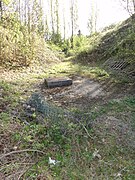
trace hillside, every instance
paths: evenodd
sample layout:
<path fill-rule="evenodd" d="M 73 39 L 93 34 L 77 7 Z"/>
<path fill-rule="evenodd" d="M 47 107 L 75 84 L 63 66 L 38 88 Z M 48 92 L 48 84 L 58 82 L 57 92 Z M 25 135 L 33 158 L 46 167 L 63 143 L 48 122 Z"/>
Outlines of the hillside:
<path fill-rule="evenodd" d="M 104 29 L 105 30 L 100 33 L 98 33 L 93 36 L 89 38 L 90 46 L 92 45 L 90 44 L 94 44 L 94 48 L 87 48 L 83 53 L 83 51 L 79 54 L 77 59 L 78 59 L 80 63 L 90 63 L 95 62 L 102 66 L 104 68 L 110 70 L 110 71 L 123 76 L 133 79 L 135 78 L 135 38 L 134 34 L 135 20 L 135 15 L 132 16 L 132 17 L 121 23 L 116 25 L 114 25 Z"/>
<path fill-rule="evenodd" d="M 50 63 L 59 61 L 60 60 L 56 57 L 55 53 L 50 50 L 42 37 L 37 32 L 33 30 L 34 31 L 29 32 L 27 27 L 26 26 L 21 24 L 21 22 L 14 17 L 10 16 L 12 17 L 4 17 L 0 23 L 0 67 L 1 71 L 5 66 L 5 70 L 8 69 L 16 69 L 33 66 L 39 66 L 43 64 L 46 65 L 50 64 Z"/>

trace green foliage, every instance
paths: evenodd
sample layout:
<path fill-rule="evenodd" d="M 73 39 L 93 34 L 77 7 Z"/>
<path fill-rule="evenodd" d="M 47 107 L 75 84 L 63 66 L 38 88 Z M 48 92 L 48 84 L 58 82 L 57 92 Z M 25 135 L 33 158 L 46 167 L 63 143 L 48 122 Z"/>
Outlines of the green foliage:
<path fill-rule="evenodd" d="M 67 178 L 78 179 L 81 177 L 86 179 L 90 177 L 89 174 L 94 172 L 97 177 L 111 177 L 112 173 L 114 174 L 118 172 L 120 168 L 126 167 L 127 171 L 122 174 L 123 178 L 129 177 L 130 179 L 133 175 L 133 169 L 131 169 L 131 164 L 133 164 L 132 157 L 133 154 L 132 149 L 126 149 L 120 145 L 118 146 L 116 143 L 115 137 L 116 135 L 111 132 L 104 128 L 104 133 L 109 133 L 104 141 L 108 143 L 104 144 L 102 141 L 102 136 L 100 137 L 89 127 L 85 124 L 85 120 L 79 123 L 74 121 L 68 121 L 66 124 L 64 118 L 60 125 L 57 121 L 55 124 L 53 120 L 45 119 L 46 123 L 44 125 L 31 123 L 30 125 L 25 125 L 21 131 L 14 133 L 12 137 L 15 142 L 20 142 L 22 148 L 26 149 L 31 147 L 32 149 L 45 151 L 45 154 L 38 160 L 38 166 L 33 165 L 27 173 L 25 173 L 25 178 L 32 176 L 35 178 L 41 173 L 41 169 L 44 171 L 49 168 L 49 171 L 54 179 L 60 179 Z M 106 104 L 101 107 L 95 109 L 90 112 L 92 121 L 105 115 L 109 115 L 111 113 L 112 116 L 116 115 L 119 116 L 123 112 L 127 112 L 131 111 L 133 113 L 134 109 L 135 101 L 134 97 L 127 97 L 119 101 L 114 100 Z M 48 157 L 53 157 L 61 163 L 55 166 L 48 166 Z M 78 109 L 75 113 L 77 117 L 86 114 L 86 118 L 88 116 L 88 112 L 78 111 Z M 111 166 L 105 166 L 107 161 Z M 97 151 L 97 158 L 93 155 Z M 93 170 L 89 169 L 89 165 L 93 167 Z M 91 138 L 87 136 L 90 134 Z M 99 155 L 97 150 L 97 149 L 99 150 Z M 122 153 L 122 158 L 120 157 Z M 109 139 L 106 138 L 109 136 Z M 84 129 L 84 127 L 88 129 Z M 61 128 L 64 127 L 64 129 Z"/>
<path fill-rule="evenodd" d="M 13 154 L 3 159 L 3 164 L 1 168 L 2 174 L 6 174 L 6 177 L 19 173 L 19 178 L 26 179 L 66 179 L 122 179 L 134 179 L 134 150 L 132 146 L 128 146 L 128 141 L 133 142 L 130 138 L 132 136 L 132 130 L 135 126 L 135 96 L 130 96 L 112 100 L 108 102 L 104 99 L 101 105 L 97 104 L 97 99 L 94 103 L 94 107 L 88 106 L 85 111 L 73 110 L 68 113 L 67 110 L 55 106 L 50 103 L 47 103 L 37 95 L 32 97 L 29 102 L 31 106 L 35 108 L 34 112 L 32 112 L 32 121 L 29 117 L 23 119 L 28 121 L 27 125 L 19 121 L 20 128 L 14 129 L 17 120 L 17 116 L 13 117 L 13 112 L 19 112 L 19 118 L 21 118 L 22 109 L 23 109 L 19 99 L 19 95 L 12 86 L 7 83 L 2 81 L 0 84 L 0 96 L 1 94 L 0 108 L 1 112 L 0 115 L 1 124 L 0 129 L 2 138 L 2 148 L 4 143 L 6 140 L 6 149 L 13 151 L 26 149 L 39 150 L 44 152 L 44 154 L 37 152 L 24 152 L 17 154 Z M 17 56 L 17 52 L 13 57 L 18 58 L 21 62 L 20 53 L 22 58 L 26 55 L 31 59 L 31 50 L 35 59 L 36 52 L 31 45 L 37 46 L 41 45 L 41 41 L 36 34 L 30 34 L 25 26 L 21 25 L 21 23 L 13 17 L 13 20 L 3 19 L 4 23 L 1 24 L 1 33 L 4 34 L 4 42 L 0 38 L 0 42 L 2 45 L 2 56 L 0 56 L 4 63 L 3 56 L 9 58 L 6 59 L 11 60 L 12 50 L 16 44 L 20 54 Z M 92 58 L 91 53 L 97 54 L 97 52 L 102 55 L 101 51 L 107 53 L 107 48 L 104 47 L 102 42 L 102 49 L 97 49 L 101 42 L 107 41 L 106 38 L 110 38 L 110 34 L 107 34 L 105 40 L 101 34 L 94 34 L 88 38 L 82 36 L 80 37 L 74 37 L 74 48 L 71 52 L 70 45 L 70 41 L 68 40 L 61 45 L 61 40 L 58 47 L 58 48 L 65 49 L 67 54 L 73 53 L 73 55 L 79 53 L 80 60 L 89 62 Z M 41 77 L 71 75 L 76 75 L 105 80 L 109 75 L 104 69 L 97 67 L 89 67 L 89 64 L 85 65 L 68 62 L 64 62 L 59 64 L 53 65 L 52 69 L 47 69 L 45 74 Z M 134 44 L 130 41 L 135 37 L 131 34 L 117 43 L 117 48 L 120 48 L 118 52 L 111 49 L 114 44 L 112 43 L 109 50 L 108 55 L 112 55 L 112 51 L 116 55 L 121 55 L 125 49 L 129 50 Z M 48 157 L 50 157 L 61 162 L 57 165 L 51 166 L 48 163 Z M 22 88 L 25 84 L 28 88 L 30 82 L 29 80 L 27 86 L 25 79 L 20 86 L 23 96 L 26 96 L 26 92 Z M 125 145 L 121 140 L 124 136 L 127 141 Z M 128 138 L 125 134 L 127 131 L 131 134 Z M 39 123 L 41 116 L 43 120 L 42 124 Z M 108 121 L 109 116 L 115 120 Z M 5 52 L 11 53 L 9 57 Z M 23 169 L 22 173 L 17 169 Z M 7 28 L 4 24 L 9 25 Z M 32 82 L 34 77 L 31 76 Z M 11 42 L 13 46 L 9 46 Z M 109 82 L 106 86 L 110 86 Z M 29 96 L 30 91 L 27 90 Z M 13 143 L 9 145 L 9 141 Z M 93 59 L 96 61 L 94 55 Z M 37 119 L 36 123 L 33 121 Z M 59 40 L 55 42 L 57 44 Z"/>
<path fill-rule="evenodd" d="M 50 39 L 50 41 L 48 41 L 50 46 L 53 49 L 51 50 L 56 50 L 64 52 L 66 56 L 71 56 L 79 54 L 79 53 L 84 51 L 85 50 L 89 48 L 89 42 L 90 44 L 89 38 L 86 37 L 82 35 L 80 36 L 74 36 L 73 39 L 73 47 L 74 47 L 72 50 L 71 45 L 71 40 L 70 38 L 65 40 L 62 40 L 62 38 L 60 34 L 53 34 Z"/>
<path fill-rule="evenodd" d="M 73 39 L 73 48 L 71 48 L 71 43 L 70 39 L 65 40 L 65 41 L 62 46 L 63 47 L 61 47 L 63 51 L 67 56 L 71 56 L 79 54 L 79 53 L 88 48 L 89 44 L 88 41 L 89 43 L 89 39 L 86 37 L 82 35 L 80 36 L 74 36 Z"/>
<path fill-rule="evenodd" d="M 105 29 L 101 32 L 92 34 L 91 36 L 87 37 L 80 36 L 82 37 L 75 36 L 74 39 L 74 49 L 69 49 L 68 52 L 69 55 L 78 55 L 78 60 L 84 62 L 91 62 L 91 61 L 103 63 L 111 57 L 117 57 L 121 59 L 127 59 L 128 62 L 135 62 L 135 58 L 134 57 L 135 53 L 135 48 L 134 44 L 135 39 L 134 32 L 134 23 L 131 18 L 121 24 L 116 24 L 118 25 L 113 24 L 108 27 L 104 28 Z"/>
<path fill-rule="evenodd" d="M 52 34 L 50 39 L 52 44 L 53 43 L 56 45 L 61 46 L 62 42 L 62 39 L 61 34 L 53 33 L 55 34 Z"/>
<path fill-rule="evenodd" d="M 11 0 L 3 0 L 1 1 L 7 5 L 9 4 Z"/>
<path fill-rule="evenodd" d="M 19 97 L 19 93 L 15 92 L 15 91 L 11 85 L 5 82 L 1 81 L 0 80 L 0 85 L 1 99 L 2 97 L 0 104 L 0 109 L 3 113 L 6 112 L 10 112 L 11 108 L 17 107 L 15 106 L 19 103 L 17 101 Z"/>
<path fill-rule="evenodd" d="M 102 32 L 106 32 L 115 28 L 116 26 L 116 24 L 112 24 L 108 26 L 104 28 L 103 28 Z"/>
<path fill-rule="evenodd" d="M 131 60 L 131 61 L 129 59 L 131 58 L 128 58 L 128 60 L 129 62 L 133 61 L 135 61 L 134 56 L 135 54 L 135 48 L 134 44 L 135 40 L 134 32 L 131 27 L 131 29 L 127 30 L 126 28 L 125 31 L 126 32 L 121 33 L 119 29 L 118 33 L 117 31 L 114 33 L 112 38 L 110 38 L 110 41 L 112 41 L 112 44 L 108 44 L 108 48 L 105 53 L 106 53 L 107 58 L 109 55 L 110 57 L 113 56 L 117 56 L 119 58 L 123 57 L 127 58 L 128 57 L 134 57 Z M 114 34 L 116 33 L 116 35 L 114 38 Z M 108 36 L 110 33 L 107 35 Z M 125 33 L 125 37 L 124 35 Z"/>
<path fill-rule="evenodd" d="M 132 113 L 132 118 L 130 119 L 134 118 L 134 114 L 135 102 L 135 97 L 133 96 L 128 96 L 130 97 L 126 97 L 119 101 L 115 100 L 113 100 L 109 102 L 102 107 L 99 108 L 97 112 L 97 110 L 92 111 L 92 119 L 94 119 L 94 120 L 99 117 L 100 117 L 104 114 L 106 114 L 106 115 L 111 113 L 111 112 L 115 113 L 115 115 L 120 113 L 123 112 L 127 113 L 130 112 Z"/>
<path fill-rule="evenodd" d="M 4 15 L 0 23 L 0 31 L 1 35 L 0 40 L 0 57 L 1 63 L 0 65 L 8 67 L 10 66 L 13 67 L 24 66 L 28 66 L 34 62 L 37 62 L 38 58 L 38 56 L 42 53 L 43 55 L 44 49 L 41 53 L 41 49 L 40 45 L 42 44 L 42 48 L 45 48 L 45 43 L 41 37 L 35 32 L 29 32 L 29 31 L 28 27 L 24 25 L 18 20 L 17 15 L 18 14 L 12 13 L 13 14 L 6 15 L 8 16 Z"/>
<path fill-rule="evenodd" d="M 8 123 L 10 119 L 10 115 L 8 113 L 4 112 L 3 111 L 0 115 L 0 120 L 2 124 L 7 124 Z M 4 120 L 3 122 L 1 121 Z"/>
<path fill-rule="evenodd" d="M 61 50 L 62 48 L 62 50 L 65 54 L 66 56 L 71 47 L 71 43 L 69 39 L 68 39 L 66 40 L 62 43 Z"/>
<path fill-rule="evenodd" d="M 17 126 L 16 121 L 17 117 L 13 119 L 9 111 L 2 112 L 0 115 L 1 124 L 0 128 L 3 141 L 4 143 L 6 138 L 6 147 L 8 147 L 11 142 L 10 147 L 15 148 L 18 150 L 30 149 L 43 151 L 44 154 L 37 152 L 24 152 L 16 154 L 11 154 L 10 162 L 8 161 L 9 157 L 5 158 L 8 163 L 8 167 L 4 162 L 1 169 L 3 174 L 10 175 L 15 173 L 13 172 L 18 172 L 18 168 L 24 167 L 26 170 L 23 174 L 23 179 L 31 178 L 36 179 L 40 177 L 43 179 L 45 177 L 55 179 L 90 179 L 90 178 L 94 172 L 94 178 L 99 179 L 104 179 L 104 177 L 110 178 L 111 176 L 116 177 L 117 173 L 124 168 L 127 170 L 121 172 L 123 180 L 125 178 L 133 179 L 134 175 L 133 161 L 134 153 L 132 148 L 119 143 L 119 145 L 116 140 L 118 138 L 114 127 L 112 126 L 112 132 L 105 127 L 110 123 L 103 122 L 104 117 L 114 117 L 123 123 L 125 122 L 135 128 L 134 123 L 135 115 L 134 111 L 135 107 L 135 100 L 134 96 L 124 97 L 125 98 L 116 99 L 106 102 L 101 105 L 94 106 L 93 108 L 89 107 L 86 111 L 73 110 L 69 117 L 64 116 L 54 119 L 53 116 L 49 116 L 45 115 L 43 124 L 31 122 L 27 125 L 19 121 L 19 126 L 16 130 L 12 129 Z M 12 101 L 8 101 L 8 106 L 13 103 L 14 99 L 13 97 L 16 96 L 15 89 L 10 85 L 2 81 L 0 85 L 0 90 L 3 89 L 2 94 L 5 93 L 2 97 L 2 101 L 9 95 Z M 38 115 L 39 111 L 44 110 L 43 105 L 47 105 L 45 103 L 33 101 L 36 107 L 35 114 Z M 61 162 L 57 165 L 49 165 L 48 162 L 49 157 L 50 157 Z M 66 71 L 66 61 L 64 64 L 55 66 L 56 70 L 60 72 L 65 68 Z M 99 125 L 96 131 L 93 125 L 98 118 L 100 120 Z M 95 71 L 101 74 L 100 69 L 91 68 L 91 71 Z M 120 124 L 115 127 L 121 128 Z M 51 109 L 49 109 L 48 114 L 51 113 Z M 130 118 L 126 115 L 130 113 Z M 82 68 L 86 71 L 88 68 Z M 104 136 L 99 134 L 103 132 Z M 16 152 L 16 149 L 10 150 Z M 97 156 L 93 157 L 96 152 Z M 83 116 L 83 120 L 79 118 Z M 124 133 L 126 129 L 122 129 Z M 18 105 L 16 110 L 19 110 Z M 42 119 L 44 112 L 42 112 Z"/>

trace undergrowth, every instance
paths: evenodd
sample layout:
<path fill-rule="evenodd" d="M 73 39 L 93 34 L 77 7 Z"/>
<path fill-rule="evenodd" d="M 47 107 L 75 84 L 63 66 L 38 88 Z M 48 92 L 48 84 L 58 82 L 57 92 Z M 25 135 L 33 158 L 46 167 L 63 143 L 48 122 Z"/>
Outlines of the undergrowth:
<path fill-rule="evenodd" d="M 10 15 L 5 15 L 0 22 L 0 66 L 12 69 L 22 68 L 23 67 L 27 67 L 33 64 L 37 65 L 44 62 L 44 64 L 47 63 L 51 62 L 57 59 L 53 54 L 47 47 L 47 46 L 43 38 L 35 31 L 34 30 L 29 32 L 28 26 L 24 26 L 26 25 L 22 23 L 18 19 L 15 14 L 8 14 Z"/>
<path fill-rule="evenodd" d="M 81 111 L 77 109 L 73 111 L 69 117 L 65 116 L 59 117 L 55 120 L 50 118 L 45 114 L 44 115 L 35 108 L 31 119 L 27 117 L 27 119 L 21 117 L 22 113 L 26 113 L 23 105 L 27 91 L 24 92 L 22 89 L 27 87 L 34 81 L 28 81 L 27 86 L 24 78 L 20 85 L 20 89 L 15 87 L 18 85 L 9 83 L 2 81 L 0 83 L 0 144 L 0 158 L 1 162 L 0 169 L 0 174 L 3 179 L 54 179 L 58 180 L 63 179 L 79 180 L 86 179 L 121 179 L 130 180 L 135 179 L 134 170 L 134 147 L 135 109 L 135 97 L 126 95 L 118 99 L 114 99 L 110 101 L 106 101 L 100 105 L 96 104 L 93 108 L 89 106 Z M 108 30 L 102 34 L 96 34 L 88 38 L 80 37 L 76 37 L 74 50 L 66 49 L 66 56 L 79 54 L 76 61 L 59 63 L 40 75 L 35 74 L 35 78 L 41 78 L 57 76 L 81 76 L 101 80 L 105 80 L 110 78 L 110 74 L 103 68 L 99 67 L 90 67 L 92 62 L 102 61 L 97 63 L 106 62 L 108 56 L 121 56 L 121 54 L 128 55 L 129 49 L 133 44 L 128 43 L 134 36 L 127 35 L 127 31 L 124 39 L 120 41 L 120 37 L 116 40 L 122 26 L 112 30 Z M 35 34 L 29 34 L 27 30 L 15 19 L 10 19 L 11 25 L 6 27 L 1 23 L 0 30 L 4 37 L 4 42 L 0 36 L 1 50 L 0 58 L 3 65 L 8 66 L 28 65 L 36 58 L 45 58 L 40 54 L 41 49 L 37 52 L 38 47 L 41 42 Z M 49 164 L 49 156 L 60 163 Z M 16 32 L 12 32 L 12 22 L 15 26 Z M 37 118 L 39 121 L 42 117 L 42 124 L 33 120 Z M 135 52 L 131 51 L 132 58 Z M 23 104 L 20 100 L 20 96 L 23 100 Z M 129 59 L 130 62 L 134 62 L 134 60 Z M 33 44 L 36 49 L 34 51 Z M 63 48 L 67 48 L 66 44 Z M 126 42 L 126 48 L 124 45 Z M 11 44 L 13 45 L 11 49 Z"/>
<path fill-rule="evenodd" d="M 127 179 L 134 179 L 134 174 L 133 161 L 134 153 L 133 148 L 116 143 L 117 136 L 114 132 L 110 132 L 103 127 L 102 131 L 108 134 L 108 137 L 99 136 L 96 129 L 94 128 L 93 124 L 97 119 L 107 115 L 121 118 L 129 123 L 129 119 L 125 117 L 124 113 L 130 113 L 130 117 L 132 128 L 134 128 L 134 116 L 135 100 L 133 96 L 129 96 L 119 100 L 113 100 L 104 105 L 87 112 L 76 111 L 77 117 L 79 116 L 91 114 L 89 121 L 89 124 L 86 124 L 85 119 L 83 121 L 79 122 L 74 119 L 69 119 L 65 118 L 61 119 L 61 122 L 55 122 L 52 120 L 44 117 L 44 124 L 39 124 L 32 122 L 28 124 L 19 121 L 17 117 L 12 118 L 12 113 L 10 108 L 6 109 L 0 116 L 2 124 L 0 127 L 1 135 L 1 143 L 4 142 L 2 138 L 6 139 L 6 150 L 2 149 L 4 148 L 3 143 L 1 150 L 1 155 L 0 157 L 3 163 L 1 165 L 1 173 L 3 177 L 12 178 L 17 178 L 19 177 L 25 179 L 44 179 L 42 178 L 51 179 L 120 179 L 118 178 Z M 4 89 L 4 96 L 1 101 L 2 103 L 2 108 L 7 101 L 13 109 L 18 105 L 13 103 L 19 99 L 13 88 L 6 83 L 2 82 L 0 88 L 3 94 Z M 55 165 L 48 164 L 49 157 L 61 162 Z M 7 155 L 9 151 L 14 151 L 14 154 Z M 9 94 L 12 94 L 9 99 Z"/>

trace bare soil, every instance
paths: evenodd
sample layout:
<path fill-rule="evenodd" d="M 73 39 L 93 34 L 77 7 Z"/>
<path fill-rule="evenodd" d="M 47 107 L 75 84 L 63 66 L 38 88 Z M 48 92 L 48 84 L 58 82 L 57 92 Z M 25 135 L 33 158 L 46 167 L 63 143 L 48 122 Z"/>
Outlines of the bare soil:
<path fill-rule="evenodd" d="M 135 83 L 129 84 L 117 84 L 108 79 L 109 80 L 103 81 L 97 81 L 93 79 L 88 78 L 79 76 L 72 76 L 73 84 L 70 86 L 64 87 L 48 88 L 44 86 L 44 78 L 39 78 L 41 79 L 36 78 L 37 74 L 42 73 L 44 68 L 40 69 L 38 68 L 34 70 L 27 69 L 29 70 L 24 70 L 19 72 L 13 71 L 3 71 L 0 75 L 2 80 L 10 83 L 15 86 L 17 91 L 17 88 L 21 93 L 23 98 L 28 99 L 33 92 L 38 92 L 44 96 L 46 100 L 60 107 L 68 109 L 72 109 L 76 108 L 82 110 L 93 110 L 91 109 L 96 108 L 105 104 L 111 100 L 115 100 L 119 101 L 122 98 L 127 95 L 134 95 L 135 93 L 134 88 L 135 90 Z M 104 115 L 97 119 L 93 125 L 94 130 L 95 129 L 96 133 L 105 138 L 104 132 L 105 129 L 112 134 L 114 133 L 118 138 L 117 142 L 125 142 L 129 146 L 135 147 L 133 140 L 135 137 L 135 133 L 132 129 L 130 125 L 130 121 L 122 121 L 125 117 L 124 113 L 121 118 L 117 118 L 114 114 L 112 115 Z M 130 114 L 125 118 L 130 119 Z"/>

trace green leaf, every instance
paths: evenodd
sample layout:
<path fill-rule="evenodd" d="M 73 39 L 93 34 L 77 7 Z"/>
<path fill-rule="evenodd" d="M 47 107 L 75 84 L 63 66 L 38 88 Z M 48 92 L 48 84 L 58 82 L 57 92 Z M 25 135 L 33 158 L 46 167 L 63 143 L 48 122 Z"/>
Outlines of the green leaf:
<path fill-rule="evenodd" d="M 11 0 L 3 0 L 1 1 L 7 5 L 9 4 Z"/>

